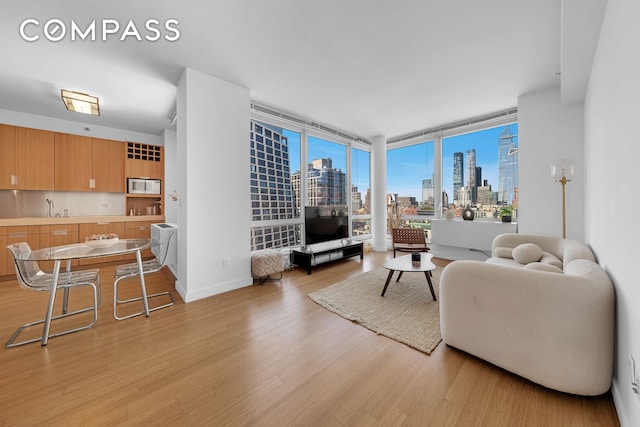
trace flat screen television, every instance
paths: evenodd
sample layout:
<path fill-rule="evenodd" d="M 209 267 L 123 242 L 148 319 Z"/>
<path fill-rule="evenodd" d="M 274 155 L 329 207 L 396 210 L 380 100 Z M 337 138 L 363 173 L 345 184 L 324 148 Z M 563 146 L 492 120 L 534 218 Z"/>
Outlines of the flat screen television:
<path fill-rule="evenodd" d="M 337 206 L 305 206 L 305 245 L 316 243 L 347 238 L 349 237 L 348 224 L 348 207 L 345 205 Z"/>

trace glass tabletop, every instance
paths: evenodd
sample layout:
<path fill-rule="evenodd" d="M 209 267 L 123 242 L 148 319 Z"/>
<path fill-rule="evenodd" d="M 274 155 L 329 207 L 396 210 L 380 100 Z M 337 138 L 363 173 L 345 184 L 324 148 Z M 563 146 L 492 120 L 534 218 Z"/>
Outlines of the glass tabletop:
<path fill-rule="evenodd" d="M 22 260 L 55 261 L 100 257 L 129 253 L 145 249 L 159 245 L 159 243 L 148 239 L 120 239 L 111 246 L 98 248 L 90 246 L 84 243 L 79 243 L 40 249 L 25 253 L 18 259 Z"/>

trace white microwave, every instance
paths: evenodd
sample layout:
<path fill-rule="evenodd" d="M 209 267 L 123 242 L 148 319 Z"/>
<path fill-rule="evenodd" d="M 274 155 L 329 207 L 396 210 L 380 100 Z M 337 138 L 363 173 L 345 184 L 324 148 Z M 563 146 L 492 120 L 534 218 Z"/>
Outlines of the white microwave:
<path fill-rule="evenodd" d="M 161 194 L 161 180 L 152 179 L 134 178 L 127 178 L 127 193 L 132 194 Z"/>

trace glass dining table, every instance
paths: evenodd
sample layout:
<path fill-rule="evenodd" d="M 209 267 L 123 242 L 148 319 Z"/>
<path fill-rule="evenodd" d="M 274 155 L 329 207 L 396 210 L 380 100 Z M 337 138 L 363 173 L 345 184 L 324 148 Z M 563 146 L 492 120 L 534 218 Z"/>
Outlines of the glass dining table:
<path fill-rule="evenodd" d="M 21 260 L 50 261 L 54 262 L 52 281 L 53 285 L 50 290 L 50 295 L 44 323 L 44 327 L 41 344 L 43 347 L 47 344 L 52 318 L 62 261 L 66 261 L 66 272 L 71 271 L 71 261 L 76 260 L 94 258 L 131 253 L 135 253 L 139 272 L 141 290 L 145 316 L 149 317 L 149 310 L 143 271 L 141 251 L 159 244 L 149 239 L 120 239 L 108 247 L 92 247 L 85 243 L 78 243 L 39 249 L 24 253 L 20 258 Z M 67 307 L 62 307 L 64 313 Z"/>

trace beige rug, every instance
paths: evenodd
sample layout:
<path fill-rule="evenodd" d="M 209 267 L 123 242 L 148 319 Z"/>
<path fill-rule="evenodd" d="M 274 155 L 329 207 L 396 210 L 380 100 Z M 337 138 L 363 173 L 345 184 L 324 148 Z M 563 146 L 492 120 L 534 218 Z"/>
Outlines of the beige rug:
<path fill-rule="evenodd" d="M 424 273 L 404 273 L 399 283 L 395 272 L 384 297 L 380 296 L 389 271 L 381 267 L 308 294 L 311 299 L 322 306 L 377 333 L 395 340 L 428 354 L 433 351 L 441 340 L 439 320 L 439 303 L 433 300 Z M 433 271 L 432 281 L 437 298 L 439 294 L 438 285 L 441 267 Z"/>

